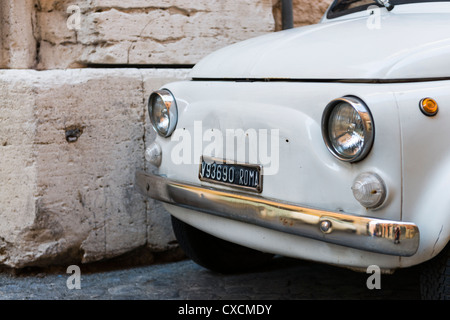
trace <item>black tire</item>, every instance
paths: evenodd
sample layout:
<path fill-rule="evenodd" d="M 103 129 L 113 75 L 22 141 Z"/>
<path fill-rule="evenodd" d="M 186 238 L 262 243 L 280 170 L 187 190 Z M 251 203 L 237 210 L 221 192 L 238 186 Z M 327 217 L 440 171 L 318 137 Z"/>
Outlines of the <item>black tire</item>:
<path fill-rule="evenodd" d="M 195 228 L 172 216 L 172 224 L 174 233 L 181 248 L 189 258 L 198 264 L 212 271 L 226 274 L 251 271 L 266 264 L 272 260 L 273 255 L 248 248 L 220 239 Z"/>
<path fill-rule="evenodd" d="M 448 244 L 444 250 L 437 256 L 428 262 L 424 263 L 421 268 L 420 279 L 421 296 L 423 300 L 450 300 L 450 244 Z"/>

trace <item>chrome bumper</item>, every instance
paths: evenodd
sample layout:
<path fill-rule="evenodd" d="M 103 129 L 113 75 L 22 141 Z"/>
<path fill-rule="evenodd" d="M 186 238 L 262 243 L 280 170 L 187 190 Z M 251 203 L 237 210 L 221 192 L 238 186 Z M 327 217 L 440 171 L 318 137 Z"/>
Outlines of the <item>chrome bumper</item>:
<path fill-rule="evenodd" d="M 385 220 L 327 211 L 283 203 L 257 196 L 191 185 L 174 181 L 164 177 L 141 172 L 136 172 L 136 183 L 140 191 L 151 198 L 174 205 L 248 223 L 283 232 L 358 249 L 390 255 L 403 256 L 411 256 L 415 254 L 419 245 L 419 231 L 417 226 L 412 223 Z"/>

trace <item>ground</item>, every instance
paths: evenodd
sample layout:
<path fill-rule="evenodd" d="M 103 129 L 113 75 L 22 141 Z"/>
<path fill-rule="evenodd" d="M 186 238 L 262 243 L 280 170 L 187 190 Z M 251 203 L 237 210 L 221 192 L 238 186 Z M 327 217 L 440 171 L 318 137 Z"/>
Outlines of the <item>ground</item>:
<path fill-rule="evenodd" d="M 67 283 L 72 274 L 66 273 L 66 269 L 58 268 L 51 270 L 29 270 L 18 272 L 0 272 L 0 299 L 7 300 L 167 300 L 373 300 L 420 300 L 418 277 L 418 270 L 414 268 L 401 270 L 393 275 L 381 275 L 380 281 L 381 289 L 368 290 L 367 283 L 370 274 L 356 272 L 332 266 L 278 257 L 269 266 L 251 273 L 231 275 L 224 275 L 213 273 L 185 259 L 175 262 L 165 262 L 149 265 L 122 267 L 118 264 L 103 264 L 89 267 L 81 266 L 80 289 L 68 289 Z"/>

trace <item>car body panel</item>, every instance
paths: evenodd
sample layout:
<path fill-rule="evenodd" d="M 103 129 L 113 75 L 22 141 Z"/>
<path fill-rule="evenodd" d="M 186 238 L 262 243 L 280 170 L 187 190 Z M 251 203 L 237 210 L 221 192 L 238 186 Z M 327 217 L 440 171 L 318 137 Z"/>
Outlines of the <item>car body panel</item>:
<path fill-rule="evenodd" d="M 211 130 L 219 131 L 226 141 L 226 130 L 232 130 L 267 129 L 269 134 L 272 129 L 278 129 L 279 163 L 277 172 L 275 165 L 264 165 L 263 196 L 335 211 L 345 211 L 357 214 L 367 214 L 366 209 L 361 207 L 352 194 L 351 185 L 356 176 L 361 172 L 376 172 L 389 182 L 389 194 L 386 203 L 392 206 L 389 210 L 378 210 L 376 215 L 388 219 L 400 219 L 400 200 L 397 196 L 401 191 L 401 165 L 399 120 L 396 105 L 393 101 L 393 93 L 388 91 L 389 85 L 380 86 L 376 92 L 367 84 L 281 83 L 202 82 L 189 81 L 175 83 L 165 86 L 178 98 L 180 119 L 177 127 L 191 137 L 192 148 L 190 157 L 185 162 L 178 158 L 178 146 L 182 144 L 183 138 L 174 134 L 169 141 L 158 137 L 157 142 L 161 144 L 163 154 L 171 154 L 163 158 L 160 171 L 170 177 L 174 177 L 190 183 L 198 183 L 199 159 L 203 155 L 235 160 L 239 162 L 249 162 L 249 157 L 239 158 L 240 152 L 234 154 L 204 154 L 210 143 L 200 141 L 205 134 Z M 321 129 L 321 120 L 324 106 L 334 98 L 353 93 L 357 93 L 370 107 L 378 127 L 383 127 L 376 132 L 376 143 L 373 151 L 365 161 L 355 164 L 345 163 L 334 158 L 328 151 L 323 141 Z M 248 140 L 238 146 L 249 148 Z M 202 143 L 202 150 L 193 150 Z M 261 137 L 269 143 L 269 137 Z M 195 101 L 191 103 L 183 103 L 183 101 Z M 255 159 L 261 162 L 258 154 Z M 195 133 L 196 126 L 200 134 Z M 374 158 L 372 154 L 380 154 Z M 209 185 L 206 181 L 201 185 Z"/>
<path fill-rule="evenodd" d="M 398 104 L 402 138 L 403 219 L 417 222 L 421 230 L 421 248 L 433 257 L 442 250 L 449 241 L 450 227 L 450 199 L 447 195 L 450 189 L 450 147 L 448 137 L 450 133 L 448 123 L 450 116 L 450 81 L 437 81 L 436 82 L 400 84 L 394 86 L 396 99 Z M 422 98 L 432 96 L 438 103 L 440 108 L 437 115 L 433 117 L 428 117 L 417 111 L 419 102 Z"/>
<path fill-rule="evenodd" d="M 430 158 L 415 147 L 415 135 L 427 140 L 427 135 L 417 131 L 418 123 L 432 126 L 440 119 L 426 117 L 420 110 L 418 104 L 425 93 L 435 93 L 434 97 L 445 104 L 449 103 L 450 81 L 446 81 L 412 84 L 417 90 L 411 90 L 411 84 L 377 84 L 321 83 L 214 82 L 186 81 L 165 85 L 178 99 L 180 117 L 178 128 L 189 134 L 192 142 L 201 123 L 201 136 L 210 130 L 262 128 L 266 129 L 279 128 L 280 164 L 277 172 L 264 177 L 263 191 L 261 196 L 322 209 L 380 218 L 416 222 L 421 230 L 447 228 L 449 204 L 445 197 L 438 202 L 433 198 L 432 203 L 425 198 L 436 193 L 435 189 L 426 194 L 417 179 L 423 180 L 427 178 L 427 170 L 421 176 L 416 174 L 418 165 L 436 164 L 435 180 L 445 176 L 440 165 L 442 157 L 447 157 L 448 151 L 442 147 L 439 156 Z M 327 150 L 322 138 L 320 122 L 324 106 L 334 98 L 351 94 L 358 96 L 371 108 L 376 128 L 374 148 L 365 160 L 355 164 L 345 163 L 333 157 Z M 193 142 L 189 161 L 179 164 L 177 146 L 184 140 L 176 138 L 166 139 L 159 137 L 155 140 L 162 148 L 163 158 L 159 173 L 167 177 L 194 184 L 226 190 L 234 190 L 228 187 L 200 181 L 198 177 L 200 157 L 211 143 L 203 139 L 202 148 L 196 151 Z M 375 210 L 364 209 L 353 197 L 351 189 L 352 182 L 358 174 L 363 172 L 375 172 L 383 178 L 387 186 L 388 196 L 383 206 Z M 369 259 L 378 259 L 380 267 L 391 268 L 415 265 L 435 255 L 448 241 L 448 232 L 431 232 L 421 233 L 421 243 L 418 253 L 413 257 L 387 258 L 385 264 L 381 263 L 379 254 L 367 253 Z M 336 264 L 349 264 L 341 249 L 326 257 L 315 256 L 319 261 Z M 280 249 L 275 253 L 309 259 L 304 253 L 285 252 L 285 247 L 280 241 Z M 243 245 L 260 248 L 259 240 L 254 237 L 245 237 Z M 215 233 L 213 223 L 222 219 L 206 218 L 200 214 L 206 220 L 211 232 L 217 236 L 223 236 L 221 232 Z M 233 229 L 227 229 L 226 236 L 230 241 L 239 235 Z M 179 214 L 185 210 L 192 216 L 191 209 L 176 209 L 180 220 L 191 219 Z M 431 217 L 443 221 L 431 227 L 428 221 Z M 437 138 L 435 144 L 428 143 L 427 148 L 434 149 L 442 140 Z M 297 238 L 300 247 L 303 240 L 313 244 L 316 240 Z M 330 244 L 314 244 L 323 248 L 337 247 Z M 438 188 L 449 179 L 443 179 L 440 183 L 434 182 Z M 295 238 L 288 236 L 290 244 L 285 246 L 291 247 Z M 438 117 L 444 117 L 447 111 L 442 109 Z M 212 154 L 219 158 L 228 158 L 222 154 Z M 236 160 L 245 162 L 249 159 L 243 158 Z M 175 207 L 169 206 L 172 214 Z M 354 257 L 349 248 L 349 257 Z M 195 223 L 197 227 L 205 223 Z M 437 234 L 443 235 L 439 240 Z M 413 118 L 417 123 L 410 122 Z M 357 267 L 356 261 L 352 266 Z"/>
<path fill-rule="evenodd" d="M 270 34 L 229 46 L 213 53 L 194 66 L 192 78 L 245 79 L 316 79 L 381 80 L 441 78 L 450 77 L 450 27 L 449 20 L 450 14 L 446 13 L 429 15 L 419 14 L 392 14 L 381 16 L 380 29 L 372 30 L 367 27 L 368 16 L 349 20 L 341 20 L 298 28 Z M 404 34 L 415 35 L 410 38 Z"/>

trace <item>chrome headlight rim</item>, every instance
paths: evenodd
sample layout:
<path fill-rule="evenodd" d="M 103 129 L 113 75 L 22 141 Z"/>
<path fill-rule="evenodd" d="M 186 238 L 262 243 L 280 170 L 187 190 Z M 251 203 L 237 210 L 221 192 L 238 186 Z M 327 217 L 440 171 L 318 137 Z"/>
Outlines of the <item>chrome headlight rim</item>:
<path fill-rule="evenodd" d="M 149 116 L 152 126 L 157 133 L 161 136 L 165 138 L 170 137 L 175 129 L 177 125 L 178 119 L 178 108 L 174 96 L 169 89 L 161 89 L 156 91 L 152 92 L 148 100 L 148 108 Z M 167 130 L 163 131 L 159 130 L 154 118 L 153 115 L 154 102 L 157 97 L 161 99 L 165 105 L 167 109 L 169 118 L 169 124 Z"/>
<path fill-rule="evenodd" d="M 373 118 L 369 108 L 367 106 L 362 99 L 355 96 L 346 96 L 332 100 L 328 105 L 327 105 L 323 113 L 322 120 L 322 131 L 323 139 L 329 151 L 338 159 L 344 162 L 355 163 L 361 161 L 367 157 L 371 150 L 375 139 L 375 128 Z M 331 115 L 335 107 L 336 107 L 342 103 L 347 103 L 357 112 L 362 122 L 364 139 L 363 145 L 359 152 L 353 156 L 345 156 L 334 147 L 330 139 L 329 124 Z"/>

